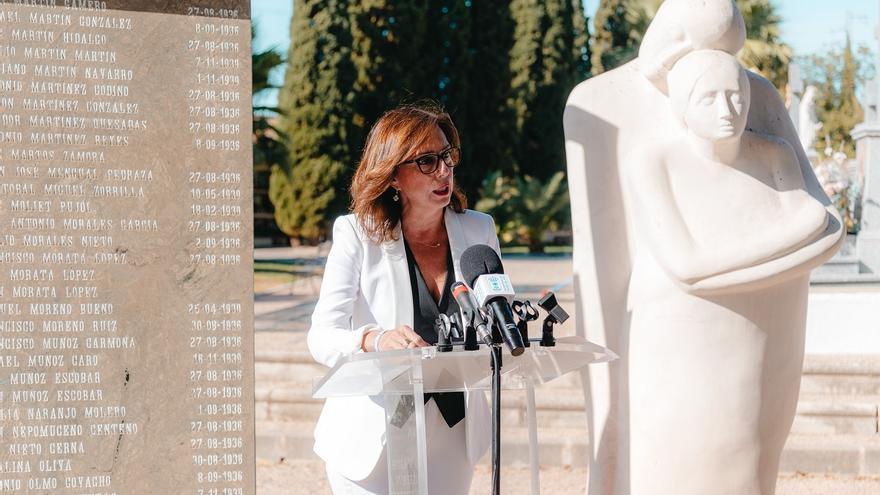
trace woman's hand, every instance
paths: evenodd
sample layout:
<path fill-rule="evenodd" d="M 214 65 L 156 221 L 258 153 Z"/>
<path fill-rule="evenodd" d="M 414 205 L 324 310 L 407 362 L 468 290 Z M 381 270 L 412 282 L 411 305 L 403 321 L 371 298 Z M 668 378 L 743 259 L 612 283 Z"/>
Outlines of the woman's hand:
<path fill-rule="evenodd" d="M 383 331 L 380 329 L 373 330 L 366 332 L 362 347 L 366 352 L 374 352 L 377 350 L 374 346 L 378 344 L 378 349 L 382 351 L 420 347 L 425 347 L 431 345 L 424 341 L 409 325 L 402 325 L 393 329 Z M 376 337 L 381 332 L 383 332 L 378 342 L 376 342 Z"/>

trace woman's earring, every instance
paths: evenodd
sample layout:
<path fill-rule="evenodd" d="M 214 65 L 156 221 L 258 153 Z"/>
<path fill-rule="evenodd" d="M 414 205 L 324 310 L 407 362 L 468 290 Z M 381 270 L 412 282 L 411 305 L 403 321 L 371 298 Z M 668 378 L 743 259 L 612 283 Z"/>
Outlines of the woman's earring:
<path fill-rule="evenodd" d="M 395 192 L 392 199 L 394 200 L 392 201 L 398 202 L 400 198 L 399 197 L 399 191 L 397 190 L 395 190 Z"/>

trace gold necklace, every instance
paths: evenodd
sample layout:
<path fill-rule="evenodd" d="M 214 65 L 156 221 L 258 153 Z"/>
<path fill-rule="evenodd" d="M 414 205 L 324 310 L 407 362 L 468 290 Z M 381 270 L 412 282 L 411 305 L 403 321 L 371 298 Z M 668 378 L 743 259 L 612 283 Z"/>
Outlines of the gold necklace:
<path fill-rule="evenodd" d="M 435 249 L 441 247 L 443 244 L 443 240 L 430 243 L 421 242 L 413 240 L 409 240 L 409 242 L 426 247 Z"/>
<path fill-rule="evenodd" d="M 442 243 L 443 242 L 439 241 L 435 243 L 425 243 L 414 241 L 410 241 L 416 244 L 431 248 L 437 248 L 441 247 Z"/>
<path fill-rule="evenodd" d="M 442 239 L 438 241 L 434 242 L 428 243 L 417 241 L 413 239 L 409 239 L 408 242 L 434 249 L 438 248 L 442 246 L 445 240 L 446 239 Z"/>
<path fill-rule="evenodd" d="M 407 242 L 413 243 L 422 246 L 429 248 L 434 249 L 441 247 L 449 238 L 445 235 L 446 233 L 445 229 L 441 229 L 441 239 L 437 241 L 428 243 L 422 242 L 412 239 L 407 238 Z M 405 238 L 407 237 L 403 228 L 402 221 L 401 223 L 401 230 Z"/>

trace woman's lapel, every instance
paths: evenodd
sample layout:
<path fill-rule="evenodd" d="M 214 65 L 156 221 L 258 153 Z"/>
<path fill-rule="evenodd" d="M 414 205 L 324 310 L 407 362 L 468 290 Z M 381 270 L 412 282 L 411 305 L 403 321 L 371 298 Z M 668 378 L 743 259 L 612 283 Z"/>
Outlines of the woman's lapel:
<path fill-rule="evenodd" d="M 405 324 L 412 326 L 414 321 L 413 297 L 402 232 L 398 226 L 396 230 L 397 240 L 383 243 L 384 259 L 387 267 L 391 288 L 392 297 L 390 303 L 395 325 Z M 447 208 L 444 215 L 444 219 L 452 257 L 456 280 L 462 281 L 460 265 L 461 254 L 468 246 L 460 219 L 460 215 Z"/>
<path fill-rule="evenodd" d="M 460 269 L 460 261 L 462 253 L 468 246 L 464 233 L 463 227 L 460 219 L 462 215 L 456 213 L 449 208 L 445 209 L 445 223 L 451 251 L 451 255 L 453 262 L 456 281 L 464 281 Z"/>
<path fill-rule="evenodd" d="M 384 259 L 387 267 L 391 288 L 390 304 L 394 326 L 401 325 L 413 326 L 414 318 L 413 299 L 405 249 L 401 230 L 398 225 L 395 233 L 398 240 L 383 242 Z"/>

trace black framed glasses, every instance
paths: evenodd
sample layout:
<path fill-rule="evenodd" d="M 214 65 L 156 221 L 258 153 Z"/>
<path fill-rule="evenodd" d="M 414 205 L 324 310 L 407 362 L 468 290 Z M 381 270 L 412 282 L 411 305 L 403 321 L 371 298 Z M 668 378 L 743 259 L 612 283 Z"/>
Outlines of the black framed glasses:
<path fill-rule="evenodd" d="M 460 148 L 456 146 L 451 146 L 437 153 L 427 153 L 406 161 L 399 163 L 397 166 L 407 165 L 412 163 L 416 164 L 420 172 L 427 175 L 435 173 L 439 167 L 441 159 L 450 169 L 454 169 L 460 162 Z"/>

